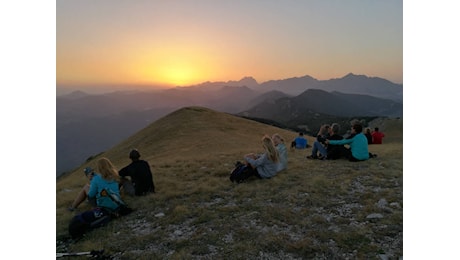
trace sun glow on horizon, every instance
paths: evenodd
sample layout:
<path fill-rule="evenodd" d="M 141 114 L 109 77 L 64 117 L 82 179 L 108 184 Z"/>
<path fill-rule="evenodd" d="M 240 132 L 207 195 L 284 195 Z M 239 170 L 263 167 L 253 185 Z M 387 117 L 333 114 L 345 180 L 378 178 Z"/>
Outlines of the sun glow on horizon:
<path fill-rule="evenodd" d="M 146 82 L 152 82 L 171 85 L 180 86 L 188 85 L 203 81 L 204 76 L 202 72 L 199 67 L 190 65 L 185 63 L 179 64 L 170 63 L 165 65 L 146 65 L 142 66 L 139 70 L 139 80 Z"/>
<path fill-rule="evenodd" d="M 283 1 L 262 5 L 249 2 L 228 3 L 224 1 L 192 1 L 146 1 L 133 3 L 124 1 L 99 2 L 85 1 L 57 1 L 56 45 L 56 81 L 57 85 L 108 85 L 178 86 L 185 87 L 208 82 L 222 82 L 238 80 L 246 76 L 254 77 L 258 82 L 308 75 L 320 80 L 341 77 L 351 72 L 356 74 L 373 75 L 402 84 L 402 6 L 400 2 L 384 1 L 376 3 L 357 1 L 353 4 L 356 8 L 351 8 L 348 3 L 338 2 L 334 4 L 322 1 L 297 1 L 287 5 Z M 108 9 L 103 13 L 96 11 Z M 317 14 L 313 10 L 322 11 Z"/>
<path fill-rule="evenodd" d="M 179 45 L 171 44 L 167 47 L 157 48 L 137 53 L 136 57 L 131 62 L 131 74 L 133 79 L 137 81 L 157 83 L 179 86 L 185 86 L 200 83 L 221 76 L 219 72 L 219 66 L 215 66 L 218 61 L 216 61 L 210 50 L 212 47 L 204 45 L 194 44 L 190 44 L 186 47 Z"/>

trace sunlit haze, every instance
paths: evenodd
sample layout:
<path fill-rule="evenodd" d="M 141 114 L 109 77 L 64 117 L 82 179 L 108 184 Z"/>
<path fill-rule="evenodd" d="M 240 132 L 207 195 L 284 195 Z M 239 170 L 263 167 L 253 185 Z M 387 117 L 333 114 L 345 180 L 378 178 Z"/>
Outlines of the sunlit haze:
<path fill-rule="evenodd" d="M 347 1 L 299 1 L 295 0 L 281 1 L 254 1 L 249 0 L 225 1 L 208 0 L 186 1 L 134 1 L 104 0 L 93 1 L 81 0 L 77 1 L 57 1 L 56 18 L 56 75 L 58 87 L 69 86 L 130 85 L 185 86 L 210 81 L 221 81 L 238 80 L 246 76 L 253 76 L 260 84 L 264 81 L 309 75 L 320 80 L 342 77 L 349 73 L 385 78 L 395 83 L 403 83 L 403 2 L 398 0 L 380 1 L 351 0 Z"/>

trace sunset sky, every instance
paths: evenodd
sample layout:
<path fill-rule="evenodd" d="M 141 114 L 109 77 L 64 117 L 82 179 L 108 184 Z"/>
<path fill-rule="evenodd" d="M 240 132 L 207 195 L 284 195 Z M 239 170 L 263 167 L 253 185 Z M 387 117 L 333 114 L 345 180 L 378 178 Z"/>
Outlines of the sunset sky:
<path fill-rule="evenodd" d="M 99 85 L 148 84 L 156 85 L 183 86 L 210 81 L 238 80 L 246 76 L 252 76 L 260 83 L 269 80 L 309 75 L 320 80 L 342 77 L 349 73 L 380 77 L 403 84 L 403 4 L 401 0 L 370 1 L 354 0 L 319 0 L 297 1 L 254 0 L 140 1 L 100 0 L 96 1 L 56 1 L 56 78 L 58 87 L 83 85 L 95 87 Z"/>

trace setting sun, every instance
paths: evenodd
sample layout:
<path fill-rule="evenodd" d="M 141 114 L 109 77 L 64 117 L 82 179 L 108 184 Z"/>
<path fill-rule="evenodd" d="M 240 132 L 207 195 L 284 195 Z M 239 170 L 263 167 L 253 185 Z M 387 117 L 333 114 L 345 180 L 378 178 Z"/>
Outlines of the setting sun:
<path fill-rule="evenodd" d="M 131 64 L 132 72 L 132 77 L 136 80 L 145 82 L 158 83 L 180 86 L 185 86 L 200 83 L 216 75 L 217 69 L 216 65 L 213 67 L 209 64 L 216 64 L 209 52 L 205 51 L 205 46 L 195 45 L 189 45 L 187 49 L 170 43 L 168 47 L 158 48 L 152 48 L 152 50 L 146 52 L 138 53 L 137 58 L 133 59 Z"/>
<path fill-rule="evenodd" d="M 191 62 L 183 61 L 172 61 L 159 63 L 152 62 L 149 64 L 140 64 L 135 67 L 140 67 L 137 70 L 136 77 L 140 80 L 146 82 L 151 82 L 168 84 L 178 86 L 183 86 L 197 83 L 203 81 L 205 68 L 197 64 L 192 64 Z"/>
<path fill-rule="evenodd" d="M 166 82 L 176 85 L 184 85 L 192 83 L 194 73 L 191 68 L 183 66 L 171 66 L 173 67 L 169 67 L 162 69 L 164 70 L 162 74 L 164 78 L 159 80 L 163 80 Z"/>

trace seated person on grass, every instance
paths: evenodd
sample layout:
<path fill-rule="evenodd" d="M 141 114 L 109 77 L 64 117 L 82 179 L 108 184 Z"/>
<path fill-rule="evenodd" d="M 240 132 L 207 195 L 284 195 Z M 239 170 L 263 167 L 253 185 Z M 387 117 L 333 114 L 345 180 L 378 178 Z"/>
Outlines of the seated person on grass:
<path fill-rule="evenodd" d="M 325 142 L 328 146 L 329 144 L 334 145 L 343 145 L 347 144 L 351 147 L 349 149 L 345 148 L 344 150 L 346 158 L 350 161 L 354 162 L 367 160 L 370 158 L 368 148 L 368 144 L 366 136 L 362 133 L 363 129 L 361 123 L 356 122 L 352 125 L 351 134 L 353 137 L 349 139 L 337 140 L 331 140 L 327 139 Z"/>
<path fill-rule="evenodd" d="M 308 142 L 306 138 L 304 136 L 303 132 L 299 132 L 299 135 L 292 141 L 291 146 L 291 150 L 292 148 L 299 149 L 304 149 L 308 147 Z"/>
<path fill-rule="evenodd" d="M 330 144 L 328 145 L 325 143 L 326 139 L 333 140 L 341 140 L 344 138 L 338 134 L 340 127 L 337 123 L 333 123 L 331 127 L 328 128 L 329 133 L 327 135 L 323 134 L 324 135 L 318 135 L 316 140 L 313 145 L 312 154 L 306 158 L 310 159 L 319 159 L 323 160 L 328 159 L 339 159 L 343 154 L 345 149 L 343 145 L 334 145 Z M 318 156 L 318 152 L 321 154 Z"/>

